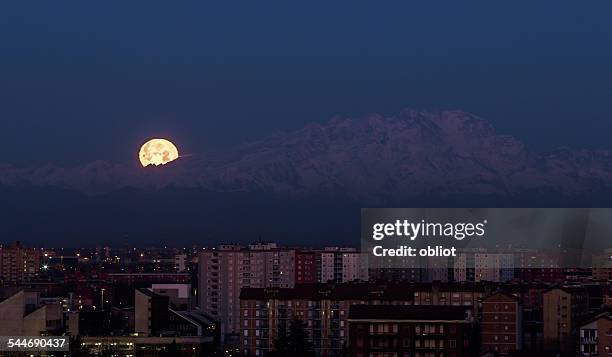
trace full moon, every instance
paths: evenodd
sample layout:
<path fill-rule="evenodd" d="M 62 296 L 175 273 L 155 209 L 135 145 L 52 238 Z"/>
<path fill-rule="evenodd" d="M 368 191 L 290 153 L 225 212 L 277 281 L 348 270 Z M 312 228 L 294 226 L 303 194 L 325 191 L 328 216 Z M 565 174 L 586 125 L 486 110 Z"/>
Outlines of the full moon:
<path fill-rule="evenodd" d="M 139 154 L 139 160 L 143 167 L 151 165 L 159 166 L 160 165 L 164 165 L 179 158 L 179 153 L 177 147 L 171 142 L 165 139 L 151 139 L 142 145 Z"/>

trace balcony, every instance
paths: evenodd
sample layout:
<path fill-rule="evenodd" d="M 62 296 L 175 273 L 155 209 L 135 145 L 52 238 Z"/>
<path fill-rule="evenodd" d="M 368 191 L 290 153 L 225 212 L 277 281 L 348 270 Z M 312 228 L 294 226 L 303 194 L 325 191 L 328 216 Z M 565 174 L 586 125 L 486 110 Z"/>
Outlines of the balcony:
<path fill-rule="evenodd" d="M 597 344 L 598 342 L 598 338 L 594 337 L 581 337 L 580 339 L 580 343 L 583 344 Z"/>

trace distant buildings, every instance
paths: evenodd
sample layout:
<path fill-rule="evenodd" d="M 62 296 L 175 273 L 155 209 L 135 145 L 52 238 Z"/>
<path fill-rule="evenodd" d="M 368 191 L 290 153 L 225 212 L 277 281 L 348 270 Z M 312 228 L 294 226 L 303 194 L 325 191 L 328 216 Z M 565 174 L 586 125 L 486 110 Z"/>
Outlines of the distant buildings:
<path fill-rule="evenodd" d="M 557 283 L 563 281 L 564 275 L 561 266 L 562 257 L 561 253 L 553 249 L 542 251 L 528 250 L 520 250 L 515 256 L 515 266 L 518 268 L 516 272 L 516 277 L 524 281 L 539 281 L 549 283 Z"/>
<path fill-rule="evenodd" d="M 230 354 L 239 352 L 248 356 L 265 357 L 272 351 L 278 334 L 295 317 L 301 319 L 318 356 L 413 357 L 463 356 L 475 353 L 494 356 L 558 353 L 574 356 L 608 355 L 612 344 L 611 316 L 600 309 L 612 305 L 612 288 L 607 265 L 609 251 L 596 258 L 601 265 L 592 269 L 560 269 L 556 252 L 539 253 L 530 249 L 511 253 L 492 253 L 482 249 L 465 251 L 456 258 L 402 259 L 405 264 L 398 268 L 385 260 L 372 266 L 358 249 L 333 247 L 320 249 L 280 247 L 273 243 L 257 243 L 248 246 L 222 245 L 213 249 L 135 248 L 94 250 L 58 248 L 39 250 L 16 244 L 0 249 L 2 283 L 13 287 L 0 289 L 0 335 L 13 334 L 35 335 L 67 332 L 81 336 L 86 352 L 125 356 L 137 354 L 208 354 L 215 345 Z M 40 254 L 44 262 L 35 268 Z"/>
<path fill-rule="evenodd" d="M 212 337 L 206 336 L 167 336 L 163 337 L 121 336 L 86 336 L 81 338 L 81 350 L 84 355 L 125 357 L 142 356 L 150 357 L 159 356 L 207 356 L 214 350 Z"/>
<path fill-rule="evenodd" d="M 448 282 L 478 282 L 482 281 L 495 282 L 507 282 L 525 273 L 531 280 L 558 281 L 562 276 L 562 271 L 559 267 L 556 257 L 544 252 L 530 251 L 509 248 L 505 249 L 468 248 L 459 250 L 456 257 L 397 257 L 385 259 L 376 259 L 369 263 L 369 277 L 375 279 L 398 280 L 405 280 L 419 282 L 431 282 L 435 281 Z"/>
<path fill-rule="evenodd" d="M 174 266 L 176 271 L 179 272 L 183 272 L 186 270 L 187 262 L 187 255 L 185 254 L 178 254 L 174 256 Z"/>
<path fill-rule="evenodd" d="M 131 285 L 148 285 L 154 283 L 190 283 L 191 279 L 189 273 L 110 273 L 105 275 L 109 283 L 117 283 Z"/>
<path fill-rule="evenodd" d="M 612 249 L 606 249 L 600 254 L 594 255 L 592 259 L 592 275 L 593 279 L 597 280 L 601 280 L 605 281 L 612 280 Z"/>
<path fill-rule="evenodd" d="M 368 273 L 367 256 L 361 253 L 354 248 L 328 247 L 317 253 L 321 255 L 320 278 L 319 282 L 325 283 L 329 281 L 339 283 L 348 282 L 357 280 L 368 281 Z"/>
<path fill-rule="evenodd" d="M 514 254 L 488 253 L 478 253 L 474 255 L 475 265 L 475 273 L 474 277 L 475 281 L 482 281 L 503 282 L 511 280 L 514 276 Z"/>
<path fill-rule="evenodd" d="M 3 285 L 19 285 L 29 281 L 37 277 L 40 272 L 40 251 L 35 248 L 31 248 L 22 246 L 19 241 L 11 245 L 4 245 L 0 246 L 0 280 Z"/>

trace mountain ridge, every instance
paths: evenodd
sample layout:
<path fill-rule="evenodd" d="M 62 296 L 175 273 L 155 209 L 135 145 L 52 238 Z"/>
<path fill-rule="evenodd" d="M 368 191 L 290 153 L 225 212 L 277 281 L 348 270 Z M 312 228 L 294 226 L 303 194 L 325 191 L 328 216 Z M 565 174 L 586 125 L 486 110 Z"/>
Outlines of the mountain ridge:
<path fill-rule="evenodd" d="M 583 195 L 596 188 L 610 190 L 612 186 L 612 156 L 609 151 L 561 148 L 541 153 L 529 150 L 522 142 L 511 136 L 498 134 L 490 122 L 473 114 L 458 110 L 438 111 L 419 111 L 406 109 L 394 116 L 370 115 L 362 119 L 335 117 L 324 123 L 311 123 L 300 129 L 244 144 L 221 154 L 183 158 L 163 167 L 134 167 L 97 161 L 71 168 L 63 168 L 52 165 L 30 168 L 16 168 L 10 165 L 0 165 L 0 186 L 57 186 L 93 195 L 103 194 L 127 187 L 142 189 L 158 189 L 172 185 L 187 188 L 198 188 L 218 192 L 262 192 L 297 196 L 342 194 L 357 200 L 381 203 L 400 201 L 432 192 L 451 195 L 515 195 L 526 190 L 551 189 L 570 195 Z"/>

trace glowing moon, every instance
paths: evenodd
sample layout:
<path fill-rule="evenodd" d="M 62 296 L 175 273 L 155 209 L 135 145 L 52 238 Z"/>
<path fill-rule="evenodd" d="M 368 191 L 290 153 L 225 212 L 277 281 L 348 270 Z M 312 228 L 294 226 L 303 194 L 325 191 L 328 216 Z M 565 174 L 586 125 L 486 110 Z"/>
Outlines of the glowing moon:
<path fill-rule="evenodd" d="M 179 158 L 179 153 L 177 147 L 171 142 L 165 139 L 151 139 L 142 145 L 139 154 L 139 160 L 143 167 L 151 165 L 159 166 L 160 165 L 164 165 Z"/>

